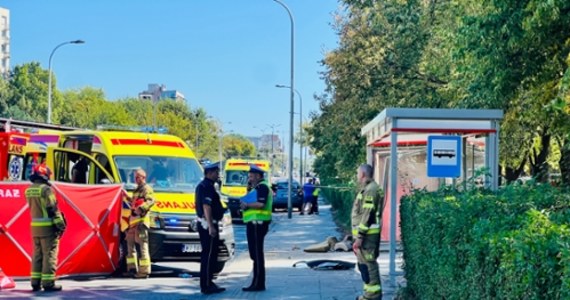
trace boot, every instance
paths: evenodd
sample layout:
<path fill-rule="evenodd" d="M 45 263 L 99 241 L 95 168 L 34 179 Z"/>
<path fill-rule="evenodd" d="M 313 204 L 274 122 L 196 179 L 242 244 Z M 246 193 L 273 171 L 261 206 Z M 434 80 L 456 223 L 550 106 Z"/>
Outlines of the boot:
<path fill-rule="evenodd" d="M 134 277 L 131 278 L 136 279 L 145 279 L 149 278 L 149 274 L 144 274 L 138 273 L 132 276 Z"/>
<path fill-rule="evenodd" d="M 265 290 L 265 287 L 256 287 L 252 285 L 248 286 L 250 287 L 244 287 L 243 286 L 242 291 L 248 292 L 252 292 L 263 291 Z"/>
<path fill-rule="evenodd" d="M 57 292 L 62 290 L 62 286 L 60 285 L 55 285 L 55 284 L 51 286 L 44 286 L 43 288 L 45 292 Z"/>

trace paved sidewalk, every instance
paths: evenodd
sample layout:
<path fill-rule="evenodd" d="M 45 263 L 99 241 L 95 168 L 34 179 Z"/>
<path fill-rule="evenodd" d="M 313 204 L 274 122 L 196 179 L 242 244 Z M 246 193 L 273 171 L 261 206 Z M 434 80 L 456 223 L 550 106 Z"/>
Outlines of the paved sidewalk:
<path fill-rule="evenodd" d="M 320 203 L 320 215 L 310 215 L 300 216 L 297 211 L 293 213 L 292 219 L 288 219 L 286 212 L 274 214 L 274 218 L 269 234 L 266 238 L 265 252 L 266 256 L 267 290 L 259 293 L 246 293 L 241 291 L 240 287 L 248 285 L 251 281 L 251 274 L 252 263 L 247 252 L 240 254 L 235 261 L 224 272 L 218 281 L 222 285 L 230 288 L 222 295 L 204 297 L 204 299 L 327 299 L 335 300 L 354 299 L 361 293 L 363 284 L 359 273 L 354 270 L 340 270 L 321 271 L 305 268 L 294 268 L 293 264 L 300 261 L 318 260 L 322 259 L 341 260 L 356 263 L 356 258 L 352 252 L 307 253 L 302 250 L 310 245 L 324 241 L 327 236 L 334 236 L 341 240 L 342 235 L 333 221 L 329 205 L 324 205 Z M 388 274 L 389 256 L 388 252 L 382 251 L 379 261 L 383 283 L 383 299 L 393 299 L 395 292 L 395 288 L 390 286 Z M 236 279 L 237 274 L 248 275 L 247 278 Z M 239 288 L 234 288 L 236 280 Z"/>
<path fill-rule="evenodd" d="M 252 262 L 249 257 L 243 225 L 235 225 L 237 255 L 228 264 L 216 282 L 227 289 L 224 293 L 213 295 L 201 295 L 199 287 L 199 264 L 178 262 L 153 265 L 153 275 L 148 280 L 134 280 L 126 278 L 111 278 L 101 277 L 81 279 L 64 279 L 59 282 L 65 287 L 63 292 L 54 294 L 44 293 L 30 293 L 29 281 L 18 281 L 16 289 L 0 291 L 0 298 L 19 299 L 33 298 L 40 299 L 198 299 L 304 299 L 338 300 L 353 299 L 362 292 L 362 284 L 360 276 L 355 270 L 333 271 L 319 271 L 306 268 L 294 268 L 293 264 L 299 261 L 324 259 L 341 260 L 356 263 L 353 252 L 304 253 L 303 249 L 310 245 L 324 241 L 327 236 L 335 236 L 339 239 L 343 237 L 333 222 L 329 206 L 320 203 L 320 215 L 300 216 L 295 211 L 292 219 L 287 219 L 287 212 L 276 213 L 266 240 L 265 250 L 267 280 L 266 291 L 254 293 L 245 293 L 240 288 L 249 285 L 251 278 Z M 388 280 L 388 252 L 382 251 L 379 259 L 380 269 L 383 281 L 384 299 L 393 299 L 396 289 L 390 286 Z M 189 274 L 190 278 L 178 278 L 179 271 Z"/>

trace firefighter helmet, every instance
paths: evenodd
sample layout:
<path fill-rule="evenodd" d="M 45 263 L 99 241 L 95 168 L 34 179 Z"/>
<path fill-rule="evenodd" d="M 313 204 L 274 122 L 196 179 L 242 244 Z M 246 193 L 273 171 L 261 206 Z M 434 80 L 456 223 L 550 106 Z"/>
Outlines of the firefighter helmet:
<path fill-rule="evenodd" d="M 49 181 L 50 178 L 52 173 L 50 169 L 46 166 L 45 162 L 40 164 L 35 164 L 32 170 L 32 174 L 29 178 L 33 181 L 39 179 L 41 179 L 45 181 Z"/>

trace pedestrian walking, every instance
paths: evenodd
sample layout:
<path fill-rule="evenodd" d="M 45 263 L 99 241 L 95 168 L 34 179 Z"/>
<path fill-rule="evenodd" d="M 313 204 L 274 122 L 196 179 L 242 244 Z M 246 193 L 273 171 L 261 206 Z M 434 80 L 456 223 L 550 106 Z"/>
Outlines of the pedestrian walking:
<path fill-rule="evenodd" d="M 204 179 L 200 182 L 196 188 L 196 210 L 199 223 L 197 227 L 199 233 L 202 250 L 201 252 L 200 271 L 200 289 L 203 294 L 211 294 L 223 292 L 225 288 L 218 287 L 213 281 L 213 271 L 218 258 L 220 240 L 219 235 L 219 226 L 224 214 L 224 209 L 220 200 L 220 196 L 216 190 L 215 185 L 219 179 L 220 171 L 219 163 L 206 165 L 204 168 Z"/>
<path fill-rule="evenodd" d="M 137 279 L 143 279 L 148 278 L 151 273 L 151 263 L 149 249 L 149 239 L 150 217 L 148 213 L 155 202 L 153 195 L 153 189 L 146 182 L 146 172 L 142 169 L 135 170 L 135 181 L 138 185 L 133 192 L 132 197 L 128 196 L 127 192 L 123 190 L 123 195 L 129 202 L 131 210 L 131 214 L 129 218 L 129 227 L 126 232 L 127 250 L 127 255 L 126 259 L 127 265 L 127 275 Z M 137 244 L 140 250 L 137 258 Z"/>
<path fill-rule="evenodd" d="M 352 210 L 352 231 L 354 238 L 353 249 L 356 255 L 358 265 L 364 285 L 363 288 L 364 294 L 356 299 L 358 300 L 375 300 L 382 299 L 382 290 L 377 259 L 379 255 L 380 233 L 380 227 L 383 207 L 384 203 L 379 186 L 373 179 L 373 167 L 367 164 L 362 164 L 357 171 L 357 178 L 360 186 Z"/>
<path fill-rule="evenodd" d="M 42 287 L 46 291 L 61 291 L 63 286 L 55 284 L 55 279 L 60 238 L 64 232 L 66 227 L 66 223 L 62 214 L 58 208 L 57 201 L 51 189 L 49 181 L 51 174 L 51 170 L 44 164 L 38 164 L 34 166 L 31 177 L 32 185 L 26 189 L 25 194 L 31 216 L 31 231 L 33 242 L 33 253 L 31 275 L 31 285 L 33 291 L 40 291 Z"/>
<path fill-rule="evenodd" d="M 273 194 L 268 183 L 264 178 L 264 171 L 255 165 L 251 164 L 249 169 L 248 178 L 253 188 L 252 193 L 257 193 L 254 201 L 249 202 L 241 201 L 240 206 L 243 211 L 243 220 L 246 225 L 246 231 L 250 258 L 253 260 L 253 279 L 251 284 L 247 287 L 242 288 L 243 291 L 253 292 L 258 291 L 262 291 L 266 289 L 265 280 L 265 275 L 264 240 L 268 230 L 272 215 L 272 210 Z"/>
<path fill-rule="evenodd" d="M 308 215 L 313 213 L 313 205 L 314 207 L 313 198 L 313 194 L 315 190 L 314 182 L 312 178 L 309 178 L 305 184 L 304 184 L 302 189 L 303 201 L 303 209 L 301 209 L 300 215 L 304 215 L 306 211 Z"/>

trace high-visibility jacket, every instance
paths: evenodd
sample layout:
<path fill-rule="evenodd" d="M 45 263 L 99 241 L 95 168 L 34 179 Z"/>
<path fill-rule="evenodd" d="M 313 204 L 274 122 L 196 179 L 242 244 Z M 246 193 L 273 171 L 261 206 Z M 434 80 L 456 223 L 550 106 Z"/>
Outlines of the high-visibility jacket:
<path fill-rule="evenodd" d="M 155 200 L 153 196 L 153 189 L 149 185 L 145 183 L 145 184 L 138 186 L 134 191 L 130 202 L 130 206 L 133 211 L 138 207 L 143 211 L 142 215 L 135 214 L 134 211 L 129 218 L 129 227 L 134 227 L 142 222 L 148 227 L 150 227 L 150 214 L 148 213 L 153 205 L 155 204 Z"/>
<path fill-rule="evenodd" d="M 263 208 L 259 209 L 253 208 L 249 208 L 243 212 L 243 222 L 246 223 L 253 221 L 270 221 L 272 216 L 272 208 L 273 194 L 269 185 L 265 180 L 264 180 L 257 184 L 259 185 L 263 185 L 267 186 L 268 190 L 269 190 L 266 202 Z"/>
<path fill-rule="evenodd" d="M 58 231 L 62 233 L 65 228 L 65 222 L 63 217 L 57 206 L 57 201 L 51 189 L 51 187 L 44 183 L 36 183 L 36 182 L 26 189 L 25 194 L 31 215 L 31 229 L 33 237 L 46 237 L 55 235 Z"/>
<path fill-rule="evenodd" d="M 372 180 L 366 182 L 363 188 L 359 191 L 353 204 L 351 218 L 352 216 L 352 233 L 355 238 L 364 238 L 369 235 L 379 235 L 380 231 L 383 205 L 383 194 L 378 185 Z"/>
<path fill-rule="evenodd" d="M 320 192 L 320 188 L 316 187 L 312 194 L 312 196 L 317 197 L 318 197 L 318 196 Z"/>

